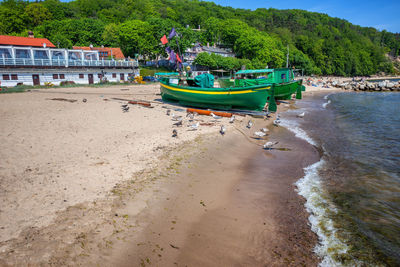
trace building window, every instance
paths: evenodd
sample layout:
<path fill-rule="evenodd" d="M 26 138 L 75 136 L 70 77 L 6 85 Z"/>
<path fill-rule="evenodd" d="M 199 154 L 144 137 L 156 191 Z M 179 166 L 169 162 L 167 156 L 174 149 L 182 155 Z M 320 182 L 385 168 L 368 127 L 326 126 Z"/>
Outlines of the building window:
<path fill-rule="evenodd" d="M 112 76 L 112 78 L 116 78 L 117 74 L 116 76 L 116 73 L 113 73 Z"/>
<path fill-rule="evenodd" d="M 58 74 L 53 74 L 53 79 L 58 79 Z"/>
<path fill-rule="evenodd" d="M 63 74 L 59 74 L 59 78 L 61 79 L 65 79 L 65 75 Z"/>
<path fill-rule="evenodd" d="M 18 80 L 18 75 L 16 74 L 11 74 L 11 79 L 14 80 Z"/>
<path fill-rule="evenodd" d="M 79 78 L 82 79 L 84 78 L 84 74 L 79 74 Z"/>
<path fill-rule="evenodd" d="M 10 78 L 9 74 L 3 74 L 3 80 L 10 80 Z"/>
<path fill-rule="evenodd" d="M 102 78 L 102 74 L 99 73 L 98 76 L 99 80 L 100 79 Z"/>

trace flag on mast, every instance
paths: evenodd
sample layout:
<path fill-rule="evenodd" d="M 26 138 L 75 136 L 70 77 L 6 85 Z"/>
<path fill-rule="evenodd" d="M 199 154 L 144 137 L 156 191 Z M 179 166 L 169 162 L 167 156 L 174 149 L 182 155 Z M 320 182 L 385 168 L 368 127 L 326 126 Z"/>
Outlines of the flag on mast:
<path fill-rule="evenodd" d="M 160 39 L 163 45 L 167 44 L 168 42 L 168 38 L 167 40 L 166 35 L 165 35 Z"/>
<path fill-rule="evenodd" d="M 175 28 L 172 28 L 169 34 L 168 39 L 170 39 L 177 35 L 176 30 L 175 32 Z"/>

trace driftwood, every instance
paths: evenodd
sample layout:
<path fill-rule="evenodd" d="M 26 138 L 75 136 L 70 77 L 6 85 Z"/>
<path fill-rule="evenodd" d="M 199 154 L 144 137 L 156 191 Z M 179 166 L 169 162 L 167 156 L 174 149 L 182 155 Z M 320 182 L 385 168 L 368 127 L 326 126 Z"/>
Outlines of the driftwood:
<path fill-rule="evenodd" d="M 58 98 L 53 98 L 49 99 L 46 100 L 64 101 L 68 102 L 73 103 L 78 101 L 74 99 L 72 99 Z"/>

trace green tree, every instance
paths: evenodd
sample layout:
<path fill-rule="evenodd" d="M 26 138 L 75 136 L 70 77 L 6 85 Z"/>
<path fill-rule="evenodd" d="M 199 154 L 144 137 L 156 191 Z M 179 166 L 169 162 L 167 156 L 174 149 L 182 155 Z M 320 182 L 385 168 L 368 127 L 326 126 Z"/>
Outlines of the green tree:
<path fill-rule="evenodd" d="M 28 25 L 31 27 L 35 27 L 43 23 L 44 21 L 51 20 L 52 15 L 48 9 L 41 4 L 39 3 L 33 3 L 26 6 L 25 10 L 25 14 L 27 19 Z"/>
<path fill-rule="evenodd" d="M 121 46 L 123 50 L 125 55 L 128 55 L 132 57 L 137 53 L 150 57 L 154 56 L 158 52 L 155 48 L 158 42 L 154 38 L 151 31 L 151 27 L 149 23 L 138 20 L 131 20 L 127 21 L 119 26 L 118 39 Z"/>

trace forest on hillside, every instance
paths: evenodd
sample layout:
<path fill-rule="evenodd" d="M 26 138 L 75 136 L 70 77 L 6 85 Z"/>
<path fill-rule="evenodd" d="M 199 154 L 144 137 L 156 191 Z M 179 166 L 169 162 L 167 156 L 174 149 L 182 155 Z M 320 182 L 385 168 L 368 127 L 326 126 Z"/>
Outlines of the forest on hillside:
<path fill-rule="evenodd" d="M 325 14 L 296 10 L 258 9 L 252 10 L 218 6 L 212 2 L 193 0 L 76 0 L 62 3 L 58 0 L 47 0 L 34 2 L 19 0 L 5 0 L 0 3 L 0 34 L 7 35 L 27 36 L 27 32 L 32 30 L 36 37 L 45 37 L 57 46 L 63 48 L 69 48 L 74 45 L 81 46 L 106 46 L 121 47 L 126 56 L 143 55 L 150 59 L 166 56 L 165 47 L 161 45 L 160 38 L 174 27 L 181 35 L 179 44 L 181 52 L 196 42 L 225 45 L 233 50 L 238 57 L 226 59 L 216 56 L 203 55 L 196 60 L 197 64 L 233 70 L 239 69 L 243 64 L 248 68 L 262 68 L 267 65 L 272 68 L 283 67 L 286 63 L 286 51 L 289 46 L 291 67 L 304 69 L 307 74 L 315 74 L 349 76 L 371 75 L 379 72 L 392 73 L 396 71 L 390 57 L 400 56 L 400 34 L 377 30 L 373 28 L 354 25 L 345 20 L 331 17 Z M 170 42 L 172 48 L 177 50 L 176 42 Z"/>

